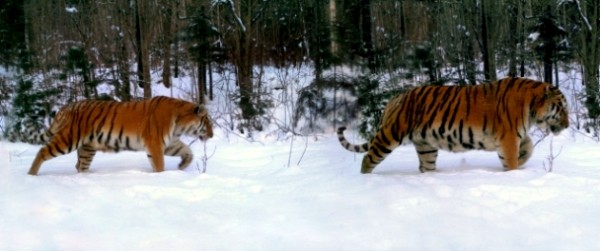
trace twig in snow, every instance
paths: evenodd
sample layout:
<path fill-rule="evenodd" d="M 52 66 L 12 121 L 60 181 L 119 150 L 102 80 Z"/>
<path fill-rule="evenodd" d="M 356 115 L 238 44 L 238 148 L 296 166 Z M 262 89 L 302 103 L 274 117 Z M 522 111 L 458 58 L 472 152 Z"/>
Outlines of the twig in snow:
<path fill-rule="evenodd" d="M 297 165 L 301 165 L 300 164 L 306 152 L 308 145 L 308 137 L 305 137 L 305 146 L 301 155 L 297 163 Z"/>
<path fill-rule="evenodd" d="M 202 142 L 203 146 L 203 154 L 200 158 L 200 159 L 202 162 L 202 166 L 199 165 L 197 161 L 196 163 L 197 169 L 202 175 L 202 173 L 206 173 L 207 167 L 207 163 L 210 158 L 215 154 L 216 150 L 216 146 L 214 147 L 213 152 L 209 155 L 208 156 L 207 151 L 206 142 Z"/>
<path fill-rule="evenodd" d="M 558 152 L 559 153 L 554 154 L 553 143 L 553 139 L 551 139 L 550 142 L 549 149 L 550 147 L 550 152 L 546 158 L 548 162 L 548 166 L 546 166 L 546 161 L 543 162 L 543 166 L 547 173 L 548 172 L 552 172 L 553 170 L 553 162 L 555 158 L 559 156 L 562 151 L 562 146 L 560 149 Z"/>

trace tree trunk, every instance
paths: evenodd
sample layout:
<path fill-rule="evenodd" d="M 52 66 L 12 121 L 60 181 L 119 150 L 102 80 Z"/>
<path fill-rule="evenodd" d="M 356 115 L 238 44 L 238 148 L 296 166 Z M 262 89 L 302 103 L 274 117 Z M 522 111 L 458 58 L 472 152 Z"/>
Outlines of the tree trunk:
<path fill-rule="evenodd" d="M 143 88 L 144 98 L 148 99 L 152 97 L 151 87 L 151 83 L 149 67 L 148 50 L 148 45 L 146 39 L 146 34 L 143 28 L 145 21 L 143 8 L 140 3 L 140 0 L 135 0 L 136 13 L 135 17 L 136 27 L 136 32 L 137 54 L 137 64 L 138 85 Z"/>
<path fill-rule="evenodd" d="M 372 36 L 372 30 L 371 25 L 372 27 L 371 16 L 371 0 L 360 0 L 360 4 L 361 26 L 362 50 L 364 50 L 365 55 L 367 59 L 367 65 L 370 70 L 374 70 L 377 65 Z"/>
<path fill-rule="evenodd" d="M 339 45 L 337 43 L 337 37 L 335 29 L 333 27 L 336 27 L 336 0 L 329 0 L 329 9 L 330 27 L 332 27 L 330 30 L 330 34 L 331 48 L 330 47 L 331 52 L 334 57 L 337 56 L 338 49 Z"/>
<path fill-rule="evenodd" d="M 552 81 L 553 63 L 553 56 L 552 58 L 553 50 L 554 45 L 547 45 L 544 50 L 543 60 L 544 70 L 544 82 L 550 83 L 554 82 Z"/>
<path fill-rule="evenodd" d="M 520 35 L 519 41 L 521 41 L 519 47 L 519 54 L 520 58 L 519 65 L 519 69 L 520 77 L 525 77 L 526 73 L 525 62 L 525 50 L 526 32 L 525 25 L 524 23 L 526 19 L 526 8 L 525 4 L 521 1 L 520 2 L 520 6 L 521 10 L 520 15 L 521 25 L 519 28 L 519 37 Z"/>
<path fill-rule="evenodd" d="M 239 8 L 239 13 L 236 12 L 234 6 L 230 6 L 233 15 L 237 17 L 238 33 L 239 38 L 236 46 L 237 52 L 236 64 L 237 78 L 240 94 L 240 103 L 239 103 L 243 119 L 249 121 L 253 119 L 256 115 L 256 111 L 252 99 L 253 94 L 252 71 L 252 41 L 250 37 L 252 25 L 252 8 L 253 4 L 251 0 L 246 0 L 242 1 L 237 1 Z"/>
<path fill-rule="evenodd" d="M 172 84 L 171 83 L 171 49 L 172 29 L 172 21 L 173 17 L 172 12 L 173 12 L 171 2 L 165 0 L 163 8 L 163 42 L 162 47 L 163 53 L 163 65 L 162 78 L 163 84 L 166 88 L 170 88 Z"/>
<path fill-rule="evenodd" d="M 128 60 L 128 55 L 127 48 L 122 38 L 118 41 L 122 44 L 120 44 L 121 49 L 120 50 L 118 66 L 119 70 L 120 87 L 117 91 L 122 101 L 127 101 L 131 100 L 131 93 L 130 74 L 130 70 Z"/>
<path fill-rule="evenodd" d="M 212 68 L 212 65 L 209 61 L 208 66 L 208 71 L 209 87 L 209 100 L 212 101 L 214 99 L 213 88 Z"/>
<path fill-rule="evenodd" d="M 463 60 L 462 64 L 464 65 L 465 77 L 467 83 L 473 85 L 477 84 L 477 66 L 479 61 L 475 58 L 478 54 L 476 51 L 476 43 L 478 38 L 472 34 L 478 34 L 477 30 L 478 28 L 476 20 L 478 19 L 471 15 L 477 12 L 475 10 L 478 6 L 473 2 L 464 1 L 458 8 L 457 12 L 464 12 L 465 9 L 470 11 L 462 15 L 462 24 L 465 28 L 460 37 L 462 41 Z"/>
<path fill-rule="evenodd" d="M 252 76 L 251 53 L 251 49 L 250 42 L 248 41 L 246 32 L 240 32 L 239 47 L 239 60 L 237 64 L 237 71 L 238 83 L 240 90 L 240 107 L 242 111 L 242 117 L 247 120 L 252 119 L 256 115 L 255 112 L 254 106 L 252 102 L 253 91 Z"/>
<path fill-rule="evenodd" d="M 556 60 L 552 63 L 554 63 L 554 80 L 555 86 L 557 86 L 558 87 L 560 82 L 559 77 L 559 72 L 558 63 L 557 61 L 559 60 Z"/>
<path fill-rule="evenodd" d="M 481 26 L 482 52 L 484 72 L 484 78 L 489 81 L 495 79 L 495 70 L 492 66 L 492 62 L 490 52 L 490 48 L 489 44 L 490 44 L 488 32 L 488 19 L 487 14 L 485 8 L 485 0 L 482 0 L 480 4 L 481 4 L 480 8 L 481 12 Z"/>
<path fill-rule="evenodd" d="M 204 104 L 204 98 L 206 95 L 206 65 L 202 62 L 198 64 L 197 69 L 198 80 L 197 78 L 198 99 L 197 102 L 200 104 Z"/>
<path fill-rule="evenodd" d="M 473 39 L 469 36 L 465 36 L 466 41 L 464 42 L 466 45 L 465 66 L 466 78 L 469 84 L 473 85 L 477 84 L 477 76 L 476 78 L 477 73 L 476 72 L 477 64 L 475 60 L 474 53 L 475 55 L 475 49 L 473 48 L 473 44 L 474 42 L 470 39 Z"/>
<path fill-rule="evenodd" d="M 541 20 L 541 24 L 539 30 L 541 39 L 543 43 L 543 52 L 542 58 L 544 69 L 544 82 L 552 83 L 552 77 L 554 56 L 554 52 L 557 48 L 555 40 L 558 35 L 558 29 L 555 25 L 554 21 L 554 17 L 552 13 L 552 8 L 548 4 Z"/>
<path fill-rule="evenodd" d="M 599 96 L 599 91 L 600 85 L 599 80 L 600 74 L 597 67 L 600 65 L 600 43 L 598 39 L 600 35 L 600 3 L 595 0 L 582 1 L 586 5 L 583 6 L 587 13 L 587 20 L 591 20 L 588 26 L 582 29 L 582 34 L 581 38 L 582 46 L 582 52 L 583 78 L 587 97 L 585 104 L 588 110 L 588 114 L 590 118 L 595 120 L 600 118 L 600 105 L 598 104 Z"/>
<path fill-rule="evenodd" d="M 508 29 L 510 32 L 507 33 L 509 42 L 508 47 L 508 63 L 509 65 L 508 76 L 513 77 L 517 77 L 517 57 L 516 59 L 517 51 L 517 47 L 519 42 L 518 37 L 518 33 L 515 32 L 518 30 L 518 12 L 519 8 L 514 1 L 511 1 L 507 9 L 509 18 Z"/>
<path fill-rule="evenodd" d="M 117 96 L 123 101 L 130 101 L 131 99 L 130 67 L 129 62 L 129 52 L 127 47 L 126 40 L 124 36 L 130 33 L 120 32 L 118 29 L 115 33 L 116 41 L 118 47 L 117 58 L 117 64 L 119 79 L 115 85 Z M 125 24 L 124 15 L 126 15 L 122 13 L 117 14 L 119 24 Z"/>
<path fill-rule="evenodd" d="M 597 66 L 598 68 L 598 63 L 591 65 L 591 60 L 584 59 L 583 65 L 584 71 L 583 75 L 586 94 L 586 99 L 585 104 L 588 110 L 588 117 L 594 120 L 600 118 L 600 106 L 598 103 L 599 96 L 598 93 L 600 86 L 598 79 L 598 73 Z"/>
<path fill-rule="evenodd" d="M 400 35 L 401 39 L 406 39 L 406 19 L 404 11 L 404 1 L 398 1 L 399 7 L 400 18 L 399 16 L 400 22 Z"/>

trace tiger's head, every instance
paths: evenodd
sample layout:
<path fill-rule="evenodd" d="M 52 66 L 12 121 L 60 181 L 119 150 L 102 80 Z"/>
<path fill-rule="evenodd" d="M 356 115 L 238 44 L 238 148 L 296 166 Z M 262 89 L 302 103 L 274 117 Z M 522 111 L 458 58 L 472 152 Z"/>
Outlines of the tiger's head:
<path fill-rule="evenodd" d="M 568 108 L 566 100 L 564 96 L 558 88 L 549 85 L 545 87 L 545 91 L 543 97 L 535 111 L 535 119 L 537 126 L 541 129 L 549 129 L 554 135 L 558 135 L 562 130 L 569 127 L 569 123 Z"/>
<path fill-rule="evenodd" d="M 176 121 L 177 128 L 181 129 L 180 130 L 180 134 L 184 134 L 190 136 L 199 137 L 203 142 L 213 137 L 213 133 L 211 121 L 208 114 L 207 110 L 203 106 L 199 106 L 191 103 L 188 103 L 182 110 Z"/>

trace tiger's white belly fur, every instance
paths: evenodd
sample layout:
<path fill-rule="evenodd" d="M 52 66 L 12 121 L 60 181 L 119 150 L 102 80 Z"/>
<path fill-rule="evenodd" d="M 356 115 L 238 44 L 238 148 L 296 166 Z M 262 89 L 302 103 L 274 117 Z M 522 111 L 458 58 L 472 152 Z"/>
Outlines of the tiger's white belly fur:
<path fill-rule="evenodd" d="M 499 148 L 494 136 L 488 133 L 473 131 L 469 132 L 469 129 L 464 129 L 461 134 L 457 130 L 450 132 L 446 132 L 440 135 L 438 130 L 427 130 L 424 137 L 420 130 L 415 130 L 420 132 L 418 133 L 413 132 L 411 137 L 408 140 L 417 145 L 428 145 L 434 148 L 454 152 L 463 152 L 471 150 L 478 150 L 495 151 Z"/>

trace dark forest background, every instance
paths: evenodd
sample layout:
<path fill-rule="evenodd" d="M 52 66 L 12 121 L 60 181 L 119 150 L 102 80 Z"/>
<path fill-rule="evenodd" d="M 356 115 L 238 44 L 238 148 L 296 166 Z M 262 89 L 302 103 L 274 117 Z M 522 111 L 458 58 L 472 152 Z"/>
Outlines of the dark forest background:
<path fill-rule="evenodd" d="M 555 84 L 562 83 L 560 72 L 576 72 L 582 87 L 579 97 L 586 122 L 579 125 L 595 129 L 600 114 L 599 97 L 600 33 L 600 2 L 596 0 L 421 0 L 85 0 L 1 0 L 0 9 L 0 114 L 12 118 L 10 126 L 20 128 L 31 115 L 49 116 L 49 106 L 86 98 L 127 100 L 151 97 L 153 88 L 158 84 L 170 87 L 174 79 L 194 72 L 194 98 L 200 103 L 213 99 L 213 75 L 228 71 L 235 73 L 236 87 L 230 101 L 237 107 L 237 129 L 261 130 L 270 120 L 262 120 L 270 105 L 268 97 L 274 90 L 265 89 L 261 77 L 263 67 L 282 69 L 291 67 L 310 66 L 314 80 L 294 97 L 300 109 L 294 110 L 294 126 L 300 119 L 309 120 L 328 112 L 326 102 L 332 97 L 323 93 L 343 91 L 345 96 L 355 96 L 359 111 L 346 107 L 346 112 L 361 113 L 375 121 L 382 102 L 404 87 L 403 83 L 440 84 L 476 84 L 509 76 L 531 76 Z M 99 94 L 96 87 L 102 84 L 112 85 L 115 92 Z M 335 68 L 350 67 L 356 74 L 336 75 Z M 342 102 L 333 95 L 333 104 Z M 363 131 L 368 131 L 369 125 L 363 124 Z"/>

